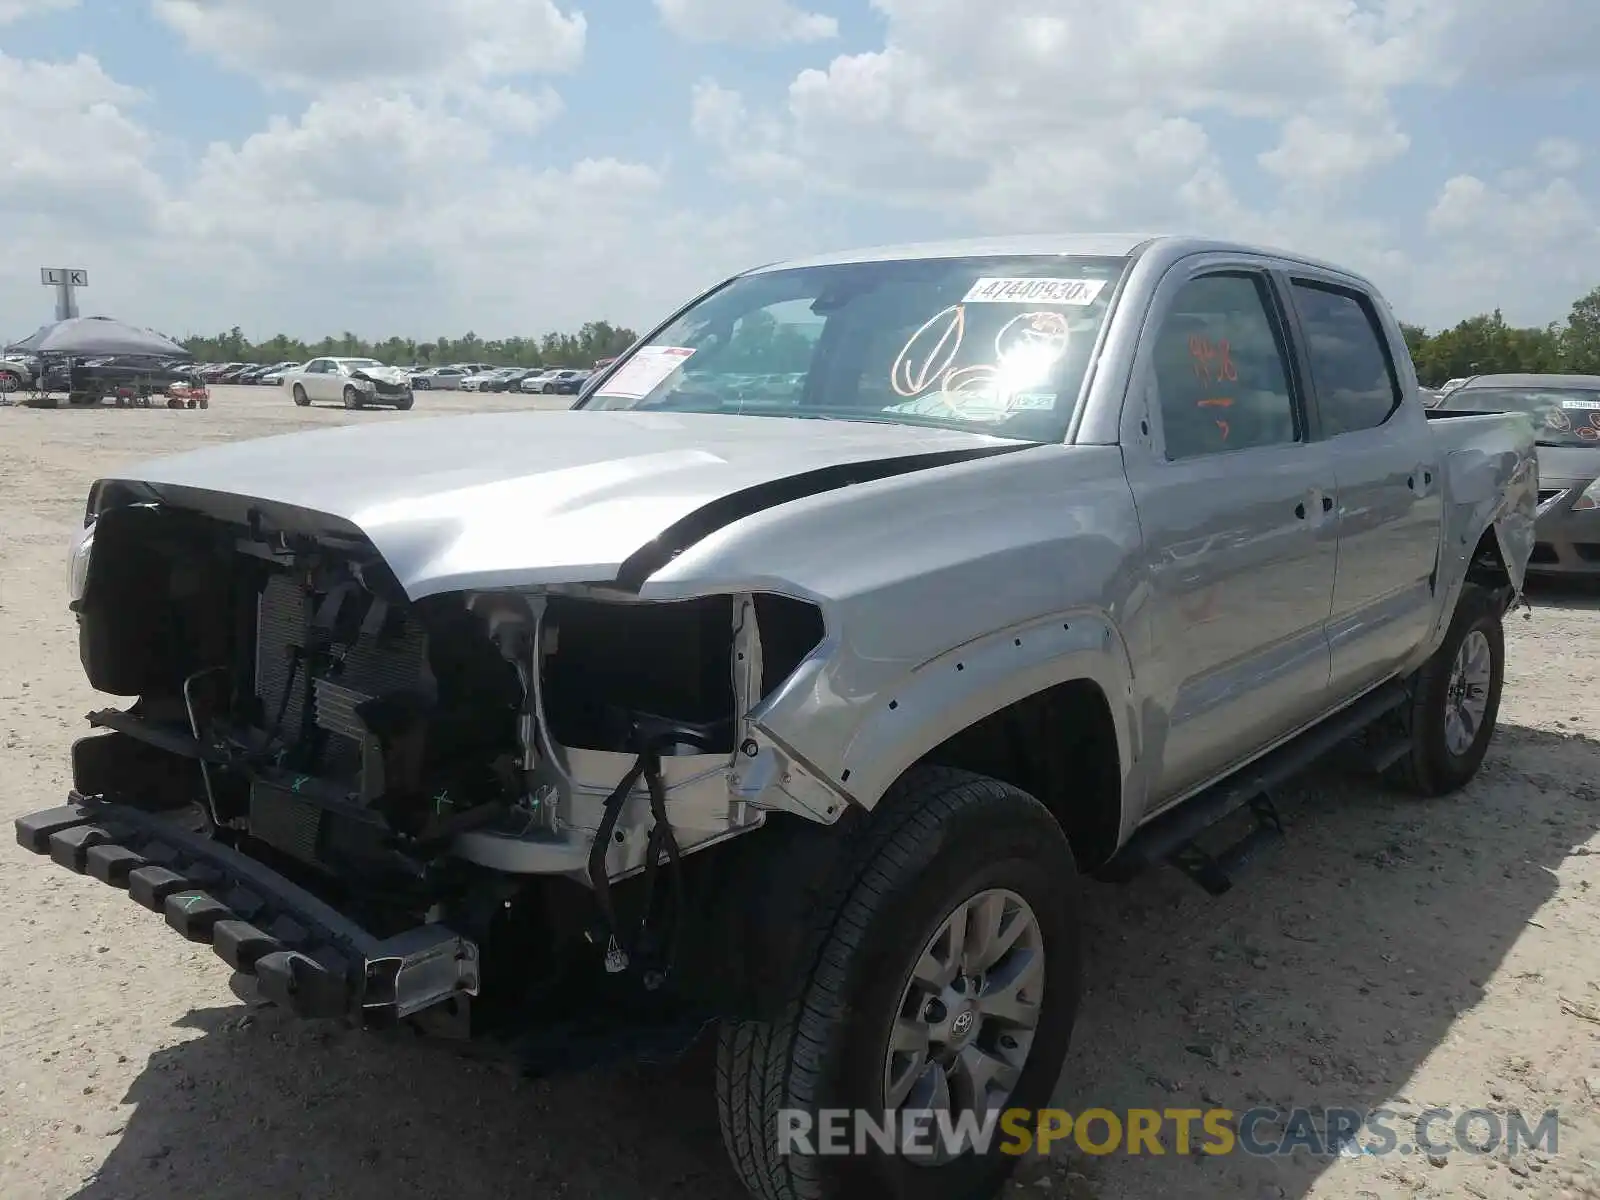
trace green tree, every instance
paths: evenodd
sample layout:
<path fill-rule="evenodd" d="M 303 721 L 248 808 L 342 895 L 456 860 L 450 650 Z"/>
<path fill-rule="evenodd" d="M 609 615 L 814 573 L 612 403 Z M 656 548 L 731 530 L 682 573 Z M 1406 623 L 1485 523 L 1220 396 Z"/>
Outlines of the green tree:
<path fill-rule="evenodd" d="M 272 363 L 331 355 L 375 358 L 391 365 L 425 365 L 469 361 L 486 361 L 497 365 L 529 367 L 590 367 L 597 360 L 618 354 L 638 339 L 634 331 L 603 320 L 585 323 L 576 333 L 553 331 L 540 336 L 517 336 L 486 341 L 470 331 L 459 339 L 441 337 L 426 342 L 394 335 L 374 342 L 347 331 L 309 343 L 280 333 L 253 344 L 238 326 L 217 335 L 192 335 L 180 340 L 199 361 Z"/>
<path fill-rule="evenodd" d="M 1561 340 L 1565 369 L 1573 373 L 1600 374 L 1600 287 L 1596 287 L 1572 305 Z"/>

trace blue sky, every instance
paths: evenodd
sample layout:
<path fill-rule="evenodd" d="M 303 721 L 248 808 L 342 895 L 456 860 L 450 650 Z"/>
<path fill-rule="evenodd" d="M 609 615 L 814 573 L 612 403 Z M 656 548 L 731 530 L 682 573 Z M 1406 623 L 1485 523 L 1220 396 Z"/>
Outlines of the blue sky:
<path fill-rule="evenodd" d="M 1575 0 L 1532 0 L 1513 18 L 1485 0 L 1282 0 L 1270 8 L 1220 0 L 761 0 L 0 0 L 0 212 L 13 254 L 0 294 L 0 329 L 30 328 L 50 312 L 36 269 L 46 261 L 91 269 L 82 305 L 189 333 L 241 324 L 250 335 L 531 333 L 599 316 L 642 325 L 697 288 L 743 265 L 857 243 L 1053 229 L 1188 230 L 1271 241 L 1344 261 L 1370 272 L 1406 317 L 1437 327 L 1498 304 L 1517 322 L 1551 321 L 1600 280 L 1599 147 L 1586 119 L 1600 104 L 1600 6 Z"/>

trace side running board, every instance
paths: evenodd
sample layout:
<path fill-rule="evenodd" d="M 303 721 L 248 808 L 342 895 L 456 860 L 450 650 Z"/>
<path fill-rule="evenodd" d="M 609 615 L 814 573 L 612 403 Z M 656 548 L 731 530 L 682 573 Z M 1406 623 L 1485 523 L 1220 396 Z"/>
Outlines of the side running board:
<path fill-rule="evenodd" d="M 1167 862 L 1179 868 L 1211 895 L 1221 895 L 1232 888 L 1232 875 L 1263 849 L 1283 839 L 1283 827 L 1271 800 L 1272 790 L 1345 741 L 1358 734 L 1408 701 L 1410 694 L 1403 680 L 1381 686 L 1286 744 L 1275 749 L 1234 774 L 1155 817 L 1139 829 L 1118 854 L 1095 874 L 1104 880 L 1126 880 L 1148 867 Z M 1252 830 L 1228 848 L 1212 854 L 1198 845 L 1198 836 L 1247 805 L 1254 818 Z"/>

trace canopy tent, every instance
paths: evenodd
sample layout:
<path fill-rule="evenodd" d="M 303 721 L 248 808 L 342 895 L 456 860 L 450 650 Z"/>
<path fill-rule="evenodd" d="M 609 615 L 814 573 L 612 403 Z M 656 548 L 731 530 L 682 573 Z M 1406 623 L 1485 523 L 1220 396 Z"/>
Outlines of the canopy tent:
<path fill-rule="evenodd" d="M 129 355 L 163 358 L 192 357 L 189 351 L 176 342 L 158 333 L 107 317 L 77 317 L 44 326 L 27 338 L 11 346 L 6 350 L 42 354 L 59 354 L 79 357 Z"/>

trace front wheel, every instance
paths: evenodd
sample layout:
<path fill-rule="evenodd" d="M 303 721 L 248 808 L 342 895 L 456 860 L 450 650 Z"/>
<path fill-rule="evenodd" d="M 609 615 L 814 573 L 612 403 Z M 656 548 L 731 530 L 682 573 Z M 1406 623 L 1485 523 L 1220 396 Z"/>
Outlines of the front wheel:
<path fill-rule="evenodd" d="M 292 397 L 295 404 L 302 407 L 308 406 L 310 402 L 307 394 L 302 386 L 297 383 L 292 387 Z"/>
<path fill-rule="evenodd" d="M 414 401 L 412 396 L 408 395 L 395 400 L 394 407 L 400 411 L 407 411 L 411 409 Z"/>
<path fill-rule="evenodd" d="M 343 391 L 343 404 L 346 409 L 351 410 L 362 408 L 362 401 L 359 391 L 352 385 L 346 385 Z"/>
<path fill-rule="evenodd" d="M 849 868 L 817 903 L 810 976 L 797 982 L 782 1015 L 772 1020 L 726 1022 L 718 1034 L 718 1114 L 728 1152 L 747 1189 L 769 1200 L 871 1196 L 894 1200 L 944 1200 L 991 1195 L 1018 1161 L 998 1118 L 1006 1109 L 1047 1107 L 1069 1045 L 1080 992 L 1078 890 L 1074 860 L 1059 824 L 1032 796 L 992 779 L 943 768 L 917 768 L 897 783 L 858 832 Z M 820 1153 L 839 1117 L 842 1112 L 849 1155 Z M 987 1145 L 961 1141 L 961 1131 L 980 1131 L 994 1121 Z M 889 1150 L 874 1131 L 893 1130 Z"/>
<path fill-rule="evenodd" d="M 1405 714 L 1410 745 L 1407 754 L 1394 768 L 1406 789 L 1423 796 L 1441 796 L 1460 789 L 1475 776 L 1485 756 L 1496 725 L 1504 675 L 1504 637 L 1501 606 L 1496 596 L 1484 587 L 1466 583 L 1444 641 L 1412 679 L 1412 700 Z"/>

